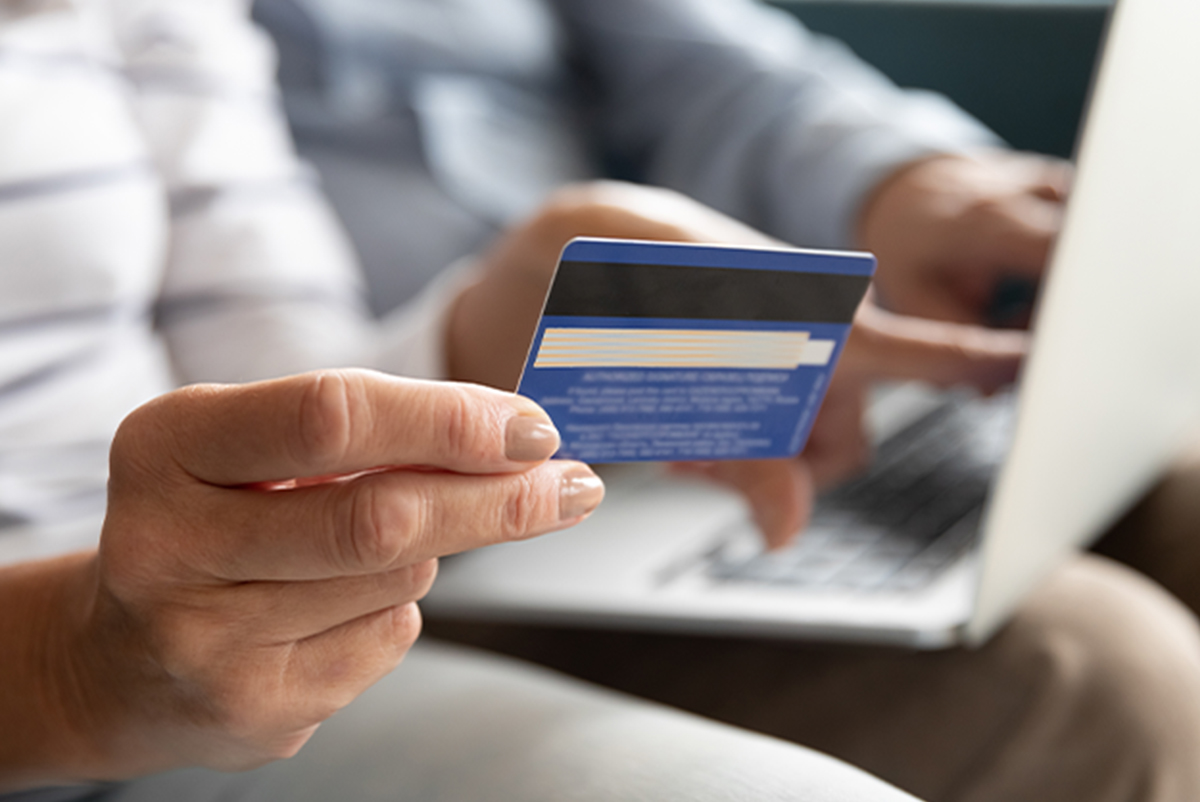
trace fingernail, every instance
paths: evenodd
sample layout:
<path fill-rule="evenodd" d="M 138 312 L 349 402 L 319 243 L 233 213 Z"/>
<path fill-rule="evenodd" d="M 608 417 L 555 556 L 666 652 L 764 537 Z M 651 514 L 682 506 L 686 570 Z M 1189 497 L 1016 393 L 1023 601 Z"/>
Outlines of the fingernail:
<path fill-rule="evenodd" d="M 588 514 L 600 504 L 605 494 L 604 484 L 600 478 L 584 465 L 575 465 L 564 472 L 561 478 L 560 501 L 559 509 L 560 519 L 566 521 Z"/>
<path fill-rule="evenodd" d="M 508 459 L 520 462 L 533 462 L 549 459 L 557 450 L 560 443 L 558 432 L 550 422 L 544 419 L 522 415 L 518 415 L 509 419 L 506 430 L 505 454 Z"/>

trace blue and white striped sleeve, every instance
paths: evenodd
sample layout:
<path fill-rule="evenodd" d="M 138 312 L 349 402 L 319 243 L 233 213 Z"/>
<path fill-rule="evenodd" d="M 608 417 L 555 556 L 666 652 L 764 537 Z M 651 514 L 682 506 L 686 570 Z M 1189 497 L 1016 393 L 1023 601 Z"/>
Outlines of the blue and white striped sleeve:
<path fill-rule="evenodd" d="M 958 152 L 1001 143 L 992 133 L 938 94 L 900 90 L 840 44 L 808 32 L 787 13 L 747 0 L 551 0 L 561 13 L 584 66 L 595 80 L 600 100 L 595 122 L 605 143 L 624 158 L 641 165 L 648 181 L 675 188 L 779 237 L 806 246 L 845 247 L 851 244 L 856 216 L 864 197 L 877 182 L 906 162 L 937 153 Z"/>

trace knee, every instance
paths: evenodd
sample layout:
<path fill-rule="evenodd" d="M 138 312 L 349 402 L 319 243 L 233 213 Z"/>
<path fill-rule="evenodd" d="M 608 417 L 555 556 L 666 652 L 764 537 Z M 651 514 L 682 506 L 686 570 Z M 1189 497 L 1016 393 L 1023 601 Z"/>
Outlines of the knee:
<path fill-rule="evenodd" d="M 996 756 L 996 775 L 1024 775 L 1023 786 L 1041 772 L 1049 799 L 1136 800 L 1200 800 L 1200 630 L 1189 612 L 1157 586 L 1127 568 L 1096 557 L 1084 557 L 1061 569 L 1034 595 L 991 646 L 1004 655 L 1003 664 L 1022 678 L 1024 703 L 1014 709 L 1009 742 Z"/>

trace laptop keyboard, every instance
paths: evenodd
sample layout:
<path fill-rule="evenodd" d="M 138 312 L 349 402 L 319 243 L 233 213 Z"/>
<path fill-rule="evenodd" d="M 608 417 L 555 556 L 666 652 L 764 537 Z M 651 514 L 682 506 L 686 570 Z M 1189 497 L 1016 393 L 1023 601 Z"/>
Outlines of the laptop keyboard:
<path fill-rule="evenodd" d="M 1009 396 L 987 399 L 952 397 L 880 445 L 868 473 L 820 497 L 808 530 L 788 549 L 763 554 L 759 545 L 745 536 L 743 524 L 723 534 L 702 559 L 702 574 L 721 583 L 747 583 L 790 588 L 847 590 L 868 592 L 916 590 L 926 585 L 976 541 L 982 508 L 992 479 L 1007 450 L 1015 417 L 1014 399 Z"/>

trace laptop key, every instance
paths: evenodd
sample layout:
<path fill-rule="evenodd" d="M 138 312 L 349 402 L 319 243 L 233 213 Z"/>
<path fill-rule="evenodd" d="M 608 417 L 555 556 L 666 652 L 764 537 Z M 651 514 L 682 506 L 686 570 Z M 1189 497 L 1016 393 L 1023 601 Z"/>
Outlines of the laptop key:
<path fill-rule="evenodd" d="M 809 528 L 790 548 L 776 553 L 747 553 L 744 538 L 735 549 L 714 548 L 703 572 L 713 581 L 811 589 L 825 587 L 866 592 L 916 590 L 932 581 L 946 566 L 971 546 L 992 470 L 1000 462 L 1014 416 L 1003 401 L 956 399 L 946 402 L 883 445 L 869 473 L 820 498 Z"/>

